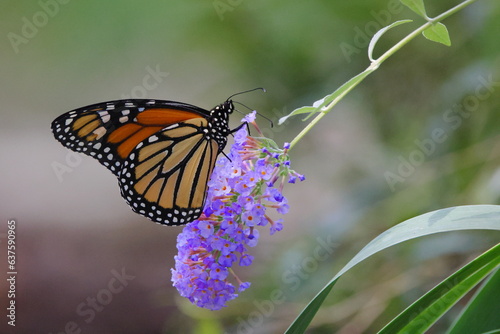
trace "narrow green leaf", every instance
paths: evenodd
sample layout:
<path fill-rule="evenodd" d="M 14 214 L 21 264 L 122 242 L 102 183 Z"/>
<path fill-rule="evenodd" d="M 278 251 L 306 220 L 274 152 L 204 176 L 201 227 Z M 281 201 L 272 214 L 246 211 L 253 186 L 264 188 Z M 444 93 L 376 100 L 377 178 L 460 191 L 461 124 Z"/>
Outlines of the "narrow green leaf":
<path fill-rule="evenodd" d="M 450 276 L 420 298 L 401 313 L 382 329 L 378 334 L 409 333 L 419 334 L 424 333 L 446 312 L 459 300 L 489 274 L 497 268 L 500 264 L 500 244 L 498 244 L 484 253 Z M 473 333 L 469 331 L 459 333 Z"/>
<path fill-rule="evenodd" d="M 423 0 L 400 0 L 403 4 L 420 16 L 427 19 L 428 18 L 426 13 L 425 6 Z"/>
<path fill-rule="evenodd" d="M 434 24 L 430 27 L 424 30 L 422 33 L 426 38 L 432 41 L 437 42 L 443 44 L 447 46 L 451 46 L 451 42 L 448 31 L 445 25 L 441 23 L 437 22 L 439 23 Z"/>
<path fill-rule="evenodd" d="M 297 328 L 296 323 L 301 323 L 301 328 L 312 321 L 318 306 L 317 302 L 324 298 L 322 293 L 327 290 L 330 291 L 338 278 L 353 267 L 369 257 L 389 247 L 408 240 L 428 235 L 437 233 L 461 230 L 473 230 L 480 229 L 500 231 L 500 206 L 496 205 L 474 205 L 470 206 L 461 206 L 442 209 L 424 214 L 410 219 L 403 222 L 382 233 L 367 245 L 342 269 L 335 275 L 332 279 L 311 301 L 291 325 L 289 330 Z M 288 331 L 285 333 L 301 333 L 296 331 Z"/>
<path fill-rule="evenodd" d="M 311 320 L 317 312 L 327 296 L 335 284 L 337 279 L 330 284 L 318 293 L 311 301 L 301 315 L 301 317 L 297 318 L 288 329 L 285 334 L 301 334 L 305 332 Z"/>
<path fill-rule="evenodd" d="M 382 28 L 378 31 L 374 35 L 370 41 L 368 49 L 368 54 L 369 60 L 373 62 L 374 61 L 373 56 L 373 51 L 375 46 L 377 42 L 384 33 L 393 28 L 399 25 L 406 23 L 413 22 L 413 21 L 408 19 L 406 20 L 402 20 L 394 22 L 391 24 L 387 26 Z"/>
<path fill-rule="evenodd" d="M 500 304 L 499 300 L 500 292 L 500 270 L 497 270 L 483 285 L 464 309 L 462 314 L 458 317 L 456 322 L 447 334 L 471 333 L 469 334 L 483 333 L 492 331 L 500 328 Z"/>
<path fill-rule="evenodd" d="M 293 110 L 290 114 L 279 119 L 278 124 L 279 125 L 283 124 L 289 117 L 299 114 L 309 113 L 328 112 L 328 110 L 323 109 L 336 99 L 344 96 L 351 90 L 369 74 L 375 70 L 373 69 L 368 69 L 363 72 L 355 76 L 345 83 L 332 93 L 319 100 L 314 102 L 313 106 L 307 106 L 303 107 Z"/>
<path fill-rule="evenodd" d="M 316 112 L 318 108 L 316 108 L 312 106 L 305 106 L 293 110 L 290 114 L 279 119 L 278 124 L 279 125 L 283 124 L 288 118 L 295 115 L 307 113 L 312 114 Z"/>

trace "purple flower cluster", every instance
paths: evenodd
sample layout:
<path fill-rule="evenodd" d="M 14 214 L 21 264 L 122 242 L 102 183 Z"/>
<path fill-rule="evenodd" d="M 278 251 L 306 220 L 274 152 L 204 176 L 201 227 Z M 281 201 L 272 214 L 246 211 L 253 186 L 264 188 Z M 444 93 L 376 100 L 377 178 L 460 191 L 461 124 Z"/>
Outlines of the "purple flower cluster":
<path fill-rule="evenodd" d="M 178 253 L 175 257 L 175 269 L 172 269 L 172 282 L 182 296 L 187 298 L 195 305 L 213 310 L 218 310 L 226 306 L 226 302 L 239 296 L 231 280 L 238 284 L 238 293 L 248 288 L 250 283 L 241 281 L 231 267 L 236 263 L 243 267 L 252 264 L 253 256 L 247 253 L 247 247 L 256 246 L 260 234 L 256 227 L 270 225 L 271 235 L 283 228 L 282 219 L 272 220 L 265 211 L 271 208 L 282 214 L 288 213 L 289 207 L 286 199 L 282 194 L 284 180 L 293 183 L 298 179 L 304 180 L 304 176 L 290 169 L 290 163 L 288 155 L 289 143 L 282 150 L 270 139 L 249 137 L 245 126 L 234 134 L 234 143 L 228 156 L 219 158 L 208 186 L 207 202 L 203 213 L 198 220 L 189 223 L 178 237 L 177 242 Z M 243 121 L 255 125 L 255 111 L 245 117 Z"/>

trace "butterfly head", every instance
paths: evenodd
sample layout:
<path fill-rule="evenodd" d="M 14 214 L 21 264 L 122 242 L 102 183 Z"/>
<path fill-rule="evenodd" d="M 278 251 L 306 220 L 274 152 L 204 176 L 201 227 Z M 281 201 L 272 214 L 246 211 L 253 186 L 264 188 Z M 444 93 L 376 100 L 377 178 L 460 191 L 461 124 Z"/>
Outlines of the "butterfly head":
<path fill-rule="evenodd" d="M 210 118 L 212 119 L 213 125 L 219 129 L 223 132 L 228 129 L 229 123 L 229 116 L 234 112 L 234 106 L 232 100 L 226 100 L 226 101 L 218 105 L 210 111 Z"/>
<path fill-rule="evenodd" d="M 233 101 L 229 99 L 215 107 L 211 112 L 211 116 L 217 113 L 218 114 L 224 114 L 231 115 L 234 110 L 234 108 Z"/>

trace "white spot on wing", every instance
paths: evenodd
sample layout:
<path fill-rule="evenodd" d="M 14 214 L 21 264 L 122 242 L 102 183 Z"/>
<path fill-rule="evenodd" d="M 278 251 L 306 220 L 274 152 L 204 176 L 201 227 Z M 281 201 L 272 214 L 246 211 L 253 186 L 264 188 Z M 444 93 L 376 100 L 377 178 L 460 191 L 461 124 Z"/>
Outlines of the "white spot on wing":
<path fill-rule="evenodd" d="M 179 127 L 179 124 L 174 124 L 170 125 L 162 129 L 162 131 L 170 130 L 175 128 Z"/>

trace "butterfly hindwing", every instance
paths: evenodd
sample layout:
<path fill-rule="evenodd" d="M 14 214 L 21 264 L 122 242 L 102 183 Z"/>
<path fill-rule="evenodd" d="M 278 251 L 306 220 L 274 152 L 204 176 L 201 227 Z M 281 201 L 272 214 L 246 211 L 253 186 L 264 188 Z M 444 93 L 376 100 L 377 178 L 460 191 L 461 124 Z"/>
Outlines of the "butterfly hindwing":
<path fill-rule="evenodd" d="M 219 149 L 217 142 L 206 135 L 209 129 L 207 119 L 197 118 L 170 126 L 141 142 L 124 163 L 119 176 L 120 189 L 123 197 L 134 211 L 158 223 L 169 225 L 181 225 L 198 218 L 203 209 L 208 179 L 212 172 Z"/>

